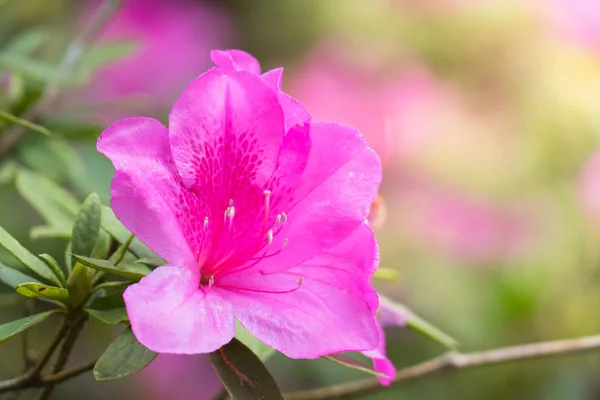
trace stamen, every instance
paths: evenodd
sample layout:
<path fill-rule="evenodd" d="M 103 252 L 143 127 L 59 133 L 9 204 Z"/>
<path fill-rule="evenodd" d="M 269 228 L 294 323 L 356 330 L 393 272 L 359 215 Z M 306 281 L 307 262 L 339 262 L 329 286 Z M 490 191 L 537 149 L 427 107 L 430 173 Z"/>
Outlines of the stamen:
<path fill-rule="evenodd" d="M 281 214 L 278 214 L 276 217 L 275 226 L 277 227 L 281 222 L 282 218 Z"/>
<path fill-rule="evenodd" d="M 271 245 L 273 241 L 273 230 L 271 229 L 269 229 L 267 233 L 268 246 L 269 245 Z"/>
<path fill-rule="evenodd" d="M 281 212 L 281 216 L 282 222 L 286 222 L 287 220 L 287 216 L 285 212 Z"/>
<path fill-rule="evenodd" d="M 228 222 L 228 226 L 231 231 L 234 215 L 235 217 L 235 208 L 233 205 L 233 199 L 229 199 L 229 205 L 226 209 L 224 213 L 224 223 Z"/>
<path fill-rule="evenodd" d="M 301 287 L 304 280 L 304 278 L 300 278 L 298 282 L 297 286 L 291 289 L 282 291 L 274 291 L 258 289 L 241 287 L 235 286 L 224 286 L 226 285 L 220 286 L 220 287 L 224 289 L 236 290 L 252 292 L 260 293 L 273 294 L 282 294 L 291 293 L 297 291 Z"/>
<path fill-rule="evenodd" d="M 209 218 L 207 215 L 204 219 L 204 224 L 203 222 L 204 229 L 207 229 L 208 227 L 209 222 Z"/>

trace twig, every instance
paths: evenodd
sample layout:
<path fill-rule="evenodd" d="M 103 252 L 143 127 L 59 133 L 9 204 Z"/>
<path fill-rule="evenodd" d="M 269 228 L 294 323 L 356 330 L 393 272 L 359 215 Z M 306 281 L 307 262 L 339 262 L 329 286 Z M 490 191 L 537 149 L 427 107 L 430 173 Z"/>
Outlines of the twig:
<path fill-rule="evenodd" d="M 46 375 L 41 377 L 35 384 L 36 386 L 41 387 L 49 385 L 55 385 L 63 382 L 70 379 L 78 376 L 83 373 L 87 372 L 93 369 L 95 364 L 96 364 L 96 360 L 76 367 L 69 370 L 63 371 L 53 374 Z"/>
<path fill-rule="evenodd" d="M 52 374 L 56 374 L 60 373 L 66 364 L 81 330 L 87 320 L 87 316 L 86 314 L 73 322 L 69 329 L 58 356 L 56 362 L 51 370 Z M 45 400 L 49 399 L 54 389 L 54 383 L 48 383 L 38 397 L 39 400 Z"/>
<path fill-rule="evenodd" d="M 23 389 L 31 386 L 30 383 L 37 379 L 41 371 L 48 362 L 69 328 L 69 324 L 65 321 L 53 341 L 48 347 L 36 365 L 21 376 L 15 378 L 0 382 L 0 394 L 5 392 Z"/>
<path fill-rule="evenodd" d="M 56 98 L 59 93 L 61 81 L 75 70 L 85 52 L 86 47 L 89 42 L 100 30 L 113 13 L 117 10 L 121 0 L 106 0 L 98 10 L 91 21 L 69 45 L 61 61 L 59 69 L 58 79 L 47 83 L 39 100 L 26 111 L 21 118 L 23 120 L 34 121 L 40 117 Z M 4 157 L 26 132 L 28 128 L 21 125 L 11 125 L 2 137 L 0 141 L 0 159 Z"/>
<path fill-rule="evenodd" d="M 600 334 L 581 338 L 542 342 L 501 348 L 486 351 L 469 353 L 449 353 L 413 366 L 397 370 L 393 384 L 397 384 L 418 379 L 446 371 L 468 369 L 477 367 L 545 357 L 566 355 L 589 350 L 600 350 Z M 376 379 L 367 378 L 361 380 L 310 390 L 295 392 L 285 395 L 285 400 L 321 400 L 338 399 L 380 390 L 381 386 Z"/>

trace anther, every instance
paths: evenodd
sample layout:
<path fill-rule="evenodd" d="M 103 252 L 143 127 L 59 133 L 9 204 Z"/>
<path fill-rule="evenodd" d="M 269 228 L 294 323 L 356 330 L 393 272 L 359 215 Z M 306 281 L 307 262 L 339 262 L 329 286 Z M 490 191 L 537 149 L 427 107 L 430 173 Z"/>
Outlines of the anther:
<path fill-rule="evenodd" d="M 208 216 L 207 215 L 204 219 L 204 221 L 203 225 L 205 229 L 208 228 L 209 220 Z"/>
<path fill-rule="evenodd" d="M 273 230 L 271 229 L 269 229 L 267 233 L 267 238 L 269 246 L 272 243 L 273 239 Z"/>
<path fill-rule="evenodd" d="M 302 285 L 304 281 L 304 277 L 300 277 L 299 281 L 298 282 L 298 286 L 301 286 Z"/>
<path fill-rule="evenodd" d="M 281 212 L 281 218 L 282 222 L 286 222 L 287 218 L 287 216 L 285 212 Z"/>
<path fill-rule="evenodd" d="M 275 226 L 278 226 L 281 222 L 282 218 L 281 214 L 278 214 L 276 217 Z"/>
<path fill-rule="evenodd" d="M 289 239 L 287 238 L 285 238 L 283 243 L 283 247 L 286 247 L 288 244 L 289 243 Z"/>

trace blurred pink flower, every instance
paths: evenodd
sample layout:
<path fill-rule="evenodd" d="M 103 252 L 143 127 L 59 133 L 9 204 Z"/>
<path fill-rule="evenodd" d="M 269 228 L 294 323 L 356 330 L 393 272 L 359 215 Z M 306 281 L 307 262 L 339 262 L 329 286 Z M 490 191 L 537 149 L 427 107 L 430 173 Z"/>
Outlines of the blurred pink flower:
<path fill-rule="evenodd" d="M 207 356 L 203 355 L 196 356 L 161 354 L 145 369 L 135 376 L 144 393 L 144 399 L 149 400 L 180 399 L 210 400 L 219 392 L 222 386 L 220 380 L 216 374 Z"/>
<path fill-rule="evenodd" d="M 600 151 L 595 151 L 589 158 L 583 168 L 579 180 L 579 188 L 580 196 L 585 212 L 595 224 L 600 224 Z"/>
<path fill-rule="evenodd" d="M 457 193 L 428 185 L 417 185 L 402 193 L 399 207 L 405 211 L 402 217 L 404 221 L 403 226 L 411 238 L 427 248 L 462 262 L 477 263 L 500 261 L 522 253 L 530 245 L 531 233 L 531 215 L 525 207 L 512 205 L 502 206 L 473 199 Z"/>
<path fill-rule="evenodd" d="M 111 160 L 117 170 L 111 186 L 113 210 L 125 226 L 170 264 L 156 269 L 126 291 L 124 297 L 132 328 L 140 343 L 159 353 L 207 353 L 230 341 L 235 332 L 234 320 L 238 320 L 250 333 L 268 345 L 293 358 L 315 358 L 325 354 L 373 349 L 379 341 L 374 316 L 379 300 L 370 283 L 378 262 L 378 250 L 373 233 L 365 221 L 381 180 L 381 163 L 356 129 L 333 123 L 312 123 L 306 110 L 296 101 L 280 91 L 281 69 L 259 75 L 258 63 L 243 51 L 213 52 L 213 57 L 221 68 L 212 68 L 190 84 L 172 108 L 168 129 L 152 118 L 134 118 L 118 121 L 101 134 L 97 149 Z"/>
<path fill-rule="evenodd" d="M 579 44 L 595 51 L 600 51 L 600 2 L 597 0 L 538 0 L 540 4 L 553 27 L 561 34 Z"/>
<path fill-rule="evenodd" d="M 224 46 L 229 42 L 230 28 L 228 17 L 216 4 L 205 1 L 124 0 L 118 11 L 107 24 L 97 43 L 102 44 L 123 41 L 136 43 L 136 50 L 122 59 L 114 61 L 103 67 L 94 74 L 86 93 L 93 101 L 104 102 L 123 100 L 123 96 L 133 96 L 148 105 L 149 112 L 168 107 L 177 97 L 189 82 L 211 66 L 208 55 L 211 48 Z M 90 2 L 89 11 L 95 11 L 99 2 Z"/>
<path fill-rule="evenodd" d="M 368 68 L 346 59 L 334 46 L 327 44 L 318 48 L 309 55 L 305 63 L 293 78 L 289 92 L 309 109 L 314 120 L 335 120 L 355 126 L 365 135 L 367 142 L 380 156 L 384 163 L 399 153 L 406 156 L 423 148 L 431 138 L 431 118 L 435 110 L 439 89 L 435 80 L 427 71 L 420 69 L 413 69 L 391 75 L 385 73 L 380 66 Z"/>

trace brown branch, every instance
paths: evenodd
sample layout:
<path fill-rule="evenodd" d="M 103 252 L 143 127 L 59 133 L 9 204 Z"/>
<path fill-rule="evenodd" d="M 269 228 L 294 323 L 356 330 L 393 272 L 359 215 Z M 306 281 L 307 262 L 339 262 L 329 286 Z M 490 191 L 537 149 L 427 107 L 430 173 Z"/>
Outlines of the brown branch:
<path fill-rule="evenodd" d="M 43 376 L 37 381 L 35 382 L 35 386 L 40 387 L 51 385 L 55 385 L 63 382 L 70 379 L 78 376 L 83 373 L 87 372 L 93 369 L 96 363 L 96 360 L 79 366 L 74 368 L 56 373 Z"/>
<path fill-rule="evenodd" d="M 117 9 L 121 0 L 106 0 L 102 5 L 94 16 L 92 20 L 70 44 L 67 49 L 61 61 L 59 69 L 59 79 L 47 83 L 38 101 L 34 104 L 25 112 L 21 118 L 27 120 L 32 121 L 36 120 L 43 115 L 54 101 L 58 95 L 62 80 L 73 72 L 81 60 L 85 53 L 86 47 L 91 40 L 101 29 L 109 18 Z M 21 125 L 11 125 L 5 132 L 0 141 L 0 159 L 4 157 L 18 142 L 27 131 L 27 128 Z"/>
<path fill-rule="evenodd" d="M 561 356 L 591 350 L 600 350 L 600 334 L 581 338 L 542 342 L 501 348 L 486 351 L 469 353 L 460 353 L 452 352 L 407 368 L 399 369 L 392 384 L 396 385 L 407 381 L 419 379 L 446 371 L 458 370 L 544 357 Z M 383 389 L 375 378 L 367 378 L 361 380 L 309 390 L 290 393 L 284 396 L 286 400 L 321 400 L 338 399 Z"/>

